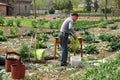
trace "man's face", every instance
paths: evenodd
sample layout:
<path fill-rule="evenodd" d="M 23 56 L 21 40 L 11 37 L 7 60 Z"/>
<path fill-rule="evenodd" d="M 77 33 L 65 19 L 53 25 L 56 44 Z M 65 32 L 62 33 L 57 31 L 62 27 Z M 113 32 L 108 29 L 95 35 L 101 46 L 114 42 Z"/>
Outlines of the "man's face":
<path fill-rule="evenodd" d="M 73 21 L 76 21 L 78 18 L 78 16 L 72 16 Z"/>

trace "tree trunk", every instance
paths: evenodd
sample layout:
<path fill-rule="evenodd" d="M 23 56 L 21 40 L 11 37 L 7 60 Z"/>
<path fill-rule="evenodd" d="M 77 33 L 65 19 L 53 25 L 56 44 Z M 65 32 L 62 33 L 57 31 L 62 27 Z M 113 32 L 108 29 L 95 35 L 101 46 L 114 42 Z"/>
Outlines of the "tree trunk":
<path fill-rule="evenodd" d="M 37 16 L 36 13 L 36 1 L 34 0 L 34 16 L 35 20 Z"/>
<path fill-rule="evenodd" d="M 107 21 L 107 6 L 108 0 L 105 0 L 105 18 Z"/>

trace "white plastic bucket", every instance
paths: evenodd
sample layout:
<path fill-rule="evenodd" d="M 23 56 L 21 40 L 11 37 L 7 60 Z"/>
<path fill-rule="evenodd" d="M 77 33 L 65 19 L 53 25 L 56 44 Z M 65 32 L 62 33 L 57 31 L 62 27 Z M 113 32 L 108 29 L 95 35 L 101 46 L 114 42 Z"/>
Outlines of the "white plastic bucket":
<path fill-rule="evenodd" d="M 71 56 L 70 60 L 71 66 L 75 67 L 79 67 L 81 63 L 81 57 L 79 56 Z"/>

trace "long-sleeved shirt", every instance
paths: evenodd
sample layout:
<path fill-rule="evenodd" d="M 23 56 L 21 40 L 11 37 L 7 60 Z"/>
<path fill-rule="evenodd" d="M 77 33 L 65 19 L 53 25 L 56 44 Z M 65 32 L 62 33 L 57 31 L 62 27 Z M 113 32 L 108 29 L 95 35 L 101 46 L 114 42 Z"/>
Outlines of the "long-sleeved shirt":
<path fill-rule="evenodd" d="M 73 36 L 74 32 L 73 23 L 74 22 L 71 17 L 70 17 L 66 19 L 63 23 L 61 27 L 60 32 L 62 32 L 71 33 Z"/>

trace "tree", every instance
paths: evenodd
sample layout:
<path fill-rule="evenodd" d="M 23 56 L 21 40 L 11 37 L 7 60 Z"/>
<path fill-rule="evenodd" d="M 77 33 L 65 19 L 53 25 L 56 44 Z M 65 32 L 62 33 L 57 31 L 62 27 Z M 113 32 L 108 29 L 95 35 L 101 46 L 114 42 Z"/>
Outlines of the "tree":
<path fill-rule="evenodd" d="M 99 1 L 95 0 L 94 5 L 95 12 L 97 12 L 99 7 L 98 2 Z"/>
<path fill-rule="evenodd" d="M 115 5 L 119 10 L 120 8 L 120 0 L 113 0 L 115 4 Z"/>
<path fill-rule="evenodd" d="M 107 8 L 108 0 L 105 0 L 105 18 L 107 21 Z"/>
<path fill-rule="evenodd" d="M 89 0 L 85 0 L 86 6 L 86 10 L 89 12 L 91 12 L 91 2 L 93 1 Z"/>
<path fill-rule="evenodd" d="M 55 9 L 60 10 L 67 10 L 67 12 L 70 12 L 73 8 L 73 6 L 71 0 L 53 0 L 53 4 Z"/>

